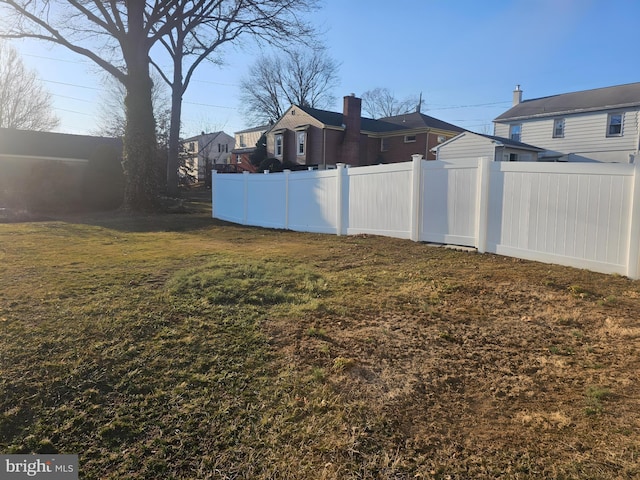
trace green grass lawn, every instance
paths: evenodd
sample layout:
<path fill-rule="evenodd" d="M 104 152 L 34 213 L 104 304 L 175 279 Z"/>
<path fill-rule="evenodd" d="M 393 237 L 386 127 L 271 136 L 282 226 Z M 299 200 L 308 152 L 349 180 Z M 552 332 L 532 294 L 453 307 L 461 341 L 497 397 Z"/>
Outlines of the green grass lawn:
<path fill-rule="evenodd" d="M 0 452 L 79 454 L 81 479 L 178 479 L 519 478 L 633 478 L 640 473 L 638 361 L 640 284 L 624 278 L 494 256 L 453 251 L 395 239 L 326 236 L 248 228 L 218 222 L 201 213 L 130 217 L 104 214 L 30 223 L 0 224 Z"/>

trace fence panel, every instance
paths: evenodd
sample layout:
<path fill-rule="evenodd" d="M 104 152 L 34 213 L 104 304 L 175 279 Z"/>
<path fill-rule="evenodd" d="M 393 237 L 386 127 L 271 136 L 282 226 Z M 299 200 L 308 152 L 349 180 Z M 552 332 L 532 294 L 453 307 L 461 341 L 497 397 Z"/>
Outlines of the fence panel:
<path fill-rule="evenodd" d="M 245 175 L 220 175 L 213 171 L 212 174 L 212 216 L 219 219 L 241 224 L 246 224 L 244 216 L 245 206 L 245 200 L 244 196 L 245 188 Z"/>
<path fill-rule="evenodd" d="M 246 224 L 271 228 L 286 228 L 286 214 L 287 210 L 286 195 L 286 179 L 284 174 L 259 174 L 257 175 L 246 175 L 247 179 L 246 212 Z"/>
<path fill-rule="evenodd" d="M 410 239 L 412 206 L 411 200 L 412 168 L 412 162 L 404 162 L 395 164 L 353 168 L 347 169 L 348 182 L 344 198 L 348 205 L 348 214 L 346 224 L 348 234 L 359 234 L 364 233 Z"/>
<path fill-rule="evenodd" d="M 294 230 L 321 233 L 337 233 L 338 197 L 337 170 L 293 172 L 288 176 L 289 181 L 288 216 L 288 228 Z"/>
<path fill-rule="evenodd" d="M 489 249 L 495 253 L 592 269 L 605 272 L 626 274 L 628 259 L 628 246 L 633 178 L 633 165 L 534 163 L 497 163 L 491 166 L 491 178 L 489 234 Z"/>
<path fill-rule="evenodd" d="M 421 240 L 430 242 L 455 244 L 469 246 L 476 246 L 478 183 L 478 162 L 474 161 L 454 164 L 437 161 L 424 161 L 421 186 L 422 196 Z"/>

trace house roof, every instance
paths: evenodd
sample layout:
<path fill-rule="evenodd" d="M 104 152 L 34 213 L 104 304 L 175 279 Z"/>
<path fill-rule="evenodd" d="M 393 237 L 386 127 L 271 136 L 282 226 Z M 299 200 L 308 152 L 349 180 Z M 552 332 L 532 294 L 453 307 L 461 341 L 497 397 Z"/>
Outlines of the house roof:
<path fill-rule="evenodd" d="M 464 129 L 449 123 L 421 113 L 419 112 L 413 112 L 404 114 L 380 119 L 382 121 L 399 125 L 412 129 L 425 128 L 436 129 L 459 132 L 463 132 Z"/>
<path fill-rule="evenodd" d="M 431 151 L 435 151 L 441 148 L 442 146 L 447 145 L 466 135 L 473 135 L 481 137 L 493 142 L 499 145 L 516 149 L 535 151 L 540 152 L 545 151 L 545 149 L 521 142 L 512 140 L 508 138 L 484 134 L 468 131 L 463 131 L 463 132 L 431 149 Z"/>
<path fill-rule="evenodd" d="M 234 132 L 234 134 L 238 134 L 256 132 L 260 131 L 265 132 L 270 129 L 273 126 L 268 124 L 267 125 L 257 126 Z"/>
<path fill-rule="evenodd" d="M 344 127 L 344 115 L 341 113 L 323 110 L 307 107 L 295 106 L 300 109 L 325 125 L 341 128 Z M 361 131 L 379 132 L 399 130 L 397 126 L 389 123 L 365 117 L 361 117 Z"/>
<path fill-rule="evenodd" d="M 634 83 L 556 95 L 523 101 L 496 118 L 494 121 L 499 122 L 507 120 L 515 120 L 536 117 L 556 116 L 562 114 L 577 113 L 640 106 L 640 82 Z"/>
<path fill-rule="evenodd" d="M 472 132 L 477 135 L 481 136 L 501 144 L 507 147 L 515 148 L 520 149 L 540 151 L 544 151 L 545 149 L 521 142 L 512 140 L 508 138 L 489 135 Z"/>
<path fill-rule="evenodd" d="M 57 133 L 0 128 L 0 156 L 36 157 L 45 159 L 78 160 L 88 160 L 99 145 L 107 145 L 119 151 L 122 151 L 122 140 L 117 138 L 76 135 Z"/>
<path fill-rule="evenodd" d="M 189 142 L 199 140 L 205 138 L 210 139 L 211 141 L 216 139 L 219 136 L 225 132 L 221 131 L 215 131 L 217 132 L 204 133 L 204 132 L 199 135 L 196 135 L 182 140 L 183 144 L 185 142 Z"/>

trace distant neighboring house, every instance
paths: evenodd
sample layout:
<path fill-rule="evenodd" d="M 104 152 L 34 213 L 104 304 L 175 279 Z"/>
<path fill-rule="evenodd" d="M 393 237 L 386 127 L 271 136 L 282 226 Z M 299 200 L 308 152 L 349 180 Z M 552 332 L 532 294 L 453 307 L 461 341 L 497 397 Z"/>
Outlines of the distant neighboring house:
<path fill-rule="evenodd" d="M 556 161 L 613 162 L 628 163 L 634 161 L 640 150 L 640 82 L 622 85 L 568 93 L 522 101 L 522 91 L 518 85 L 513 93 L 513 107 L 494 120 L 494 131 L 495 135 L 546 149 L 539 156 L 539 160 Z"/>
<path fill-rule="evenodd" d="M 14 161 L 27 162 L 60 162 L 68 165 L 77 164 L 86 164 L 99 146 L 108 146 L 121 153 L 123 146 L 121 139 L 115 138 L 68 134 L 0 128 L 0 162 Z"/>
<path fill-rule="evenodd" d="M 241 131 L 235 132 L 235 145 L 232 151 L 231 161 L 232 165 L 235 165 L 237 171 L 243 171 L 247 170 L 253 172 L 256 168 L 252 165 L 249 157 L 256 149 L 257 143 L 264 133 L 266 133 L 271 127 L 271 125 L 264 125 L 247 129 Z"/>
<path fill-rule="evenodd" d="M 120 164 L 123 146 L 121 138 L 113 138 L 0 128 L 0 208 L 21 206 L 26 203 L 33 203 L 36 197 L 41 204 L 48 202 L 53 205 L 57 201 L 68 204 L 82 201 L 83 189 L 88 188 L 84 184 L 87 177 L 87 167 L 96 154 L 105 147 L 114 152 L 113 157 L 118 164 L 111 167 L 116 171 L 121 168 Z"/>
<path fill-rule="evenodd" d="M 538 156 L 544 149 L 506 138 L 477 133 L 466 131 L 447 141 L 435 147 L 436 159 L 441 161 L 452 162 L 471 159 L 476 160 L 480 157 L 486 157 L 494 161 L 538 161 Z"/>
<path fill-rule="evenodd" d="M 231 153 L 234 147 L 234 138 L 222 131 L 217 132 L 209 133 L 203 132 L 199 135 L 184 139 L 182 142 L 186 158 L 181 171 L 181 175 L 186 175 L 199 182 L 207 181 L 209 172 L 213 169 L 219 169 L 230 163 Z"/>
<path fill-rule="evenodd" d="M 463 131 L 461 128 L 418 112 L 375 120 L 361 116 L 361 99 L 351 95 L 344 97 L 343 113 L 334 112 L 296 105 L 291 106 L 267 133 L 267 156 L 276 158 L 285 164 L 316 166 L 324 168 L 341 163 L 355 166 L 410 161 L 413 154 L 421 154 L 428 159 L 435 159 L 432 148 Z"/>

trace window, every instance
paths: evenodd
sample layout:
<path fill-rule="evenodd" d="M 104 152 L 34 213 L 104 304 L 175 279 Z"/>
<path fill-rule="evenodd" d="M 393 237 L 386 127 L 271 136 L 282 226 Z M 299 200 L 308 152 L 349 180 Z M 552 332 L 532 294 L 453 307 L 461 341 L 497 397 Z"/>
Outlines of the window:
<path fill-rule="evenodd" d="M 195 150 L 195 144 L 194 142 L 190 142 L 188 146 L 188 151 L 190 152 L 194 152 Z"/>
<path fill-rule="evenodd" d="M 275 155 L 280 157 L 282 156 L 283 144 L 283 139 L 281 134 L 275 136 Z"/>
<path fill-rule="evenodd" d="M 388 149 L 388 145 L 389 139 L 387 138 L 381 138 L 380 145 L 380 150 L 383 151 L 387 151 Z"/>
<path fill-rule="evenodd" d="M 518 154 L 514 153 L 510 153 L 509 156 L 509 161 L 512 162 L 514 161 L 518 161 Z"/>
<path fill-rule="evenodd" d="M 240 134 L 239 139 L 239 143 L 241 148 L 247 147 L 246 146 L 245 139 L 243 134 Z"/>
<path fill-rule="evenodd" d="M 623 117 L 623 113 L 611 113 L 608 115 L 607 130 L 607 136 L 622 136 Z"/>
<path fill-rule="evenodd" d="M 560 118 L 562 119 L 555 119 L 554 121 L 553 134 L 553 138 L 563 138 L 564 136 L 565 118 Z"/>
<path fill-rule="evenodd" d="M 513 124 L 515 125 L 510 125 L 509 134 L 509 138 L 512 140 L 520 142 L 521 140 L 521 132 L 522 126 L 519 124 Z"/>
<path fill-rule="evenodd" d="M 416 140 L 416 135 L 405 135 L 404 138 L 404 142 L 407 143 L 415 142 Z"/>
<path fill-rule="evenodd" d="M 305 153 L 305 141 L 306 133 L 304 132 L 297 132 L 297 154 L 300 155 L 304 155 Z"/>

